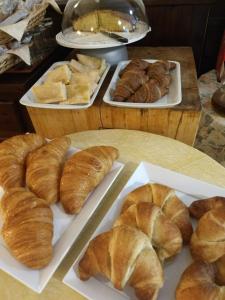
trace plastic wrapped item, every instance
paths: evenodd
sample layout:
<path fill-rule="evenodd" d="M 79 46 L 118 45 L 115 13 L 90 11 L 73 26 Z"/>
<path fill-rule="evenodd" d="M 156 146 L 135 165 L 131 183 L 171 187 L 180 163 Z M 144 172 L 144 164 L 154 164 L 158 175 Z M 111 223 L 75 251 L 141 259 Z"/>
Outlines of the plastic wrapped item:
<path fill-rule="evenodd" d="M 146 35 L 149 30 L 148 20 L 143 2 L 140 0 L 115 0 L 111 1 L 105 0 L 69 0 L 65 8 L 62 26 L 62 34 L 65 41 L 69 43 L 82 44 L 84 49 L 86 44 L 91 44 L 94 48 L 98 44 L 103 44 L 107 40 L 111 41 L 110 37 L 102 33 L 116 33 L 127 39 L 127 40 L 132 42 Z"/>

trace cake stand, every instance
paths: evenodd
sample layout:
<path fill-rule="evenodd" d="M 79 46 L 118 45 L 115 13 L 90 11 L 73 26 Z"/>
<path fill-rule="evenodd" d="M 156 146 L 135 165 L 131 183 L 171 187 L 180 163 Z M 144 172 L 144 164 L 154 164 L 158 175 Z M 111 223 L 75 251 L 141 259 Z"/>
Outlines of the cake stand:
<path fill-rule="evenodd" d="M 127 39 L 128 41 L 127 43 L 123 43 L 112 38 L 107 36 L 100 32 L 95 33 L 93 32 L 82 32 L 73 30 L 72 26 L 69 26 L 60 32 L 56 36 L 56 40 L 59 45 L 70 48 L 75 49 L 79 49 L 81 53 L 106 59 L 107 62 L 112 65 L 117 65 L 120 61 L 129 59 L 128 57 L 126 45 L 133 43 L 142 39 L 148 34 L 151 30 L 147 23 L 139 19 L 135 25 L 135 30 L 130 32 L 114 32 L 117 34 Z M 73 0 L 73 3 L 68 3 L 65 9 L 64 14 L 64 19 L 66 13 L 70 13 L 70 19 L 72 15 L 72 10 L 79 4 L 81 0 Z M 139 8 L 147 20 L 145 8 L 143 2 L 140 0 L 134 0 L 138 2 Z M 130 12 L 134 13 L 131 9 Z"/>

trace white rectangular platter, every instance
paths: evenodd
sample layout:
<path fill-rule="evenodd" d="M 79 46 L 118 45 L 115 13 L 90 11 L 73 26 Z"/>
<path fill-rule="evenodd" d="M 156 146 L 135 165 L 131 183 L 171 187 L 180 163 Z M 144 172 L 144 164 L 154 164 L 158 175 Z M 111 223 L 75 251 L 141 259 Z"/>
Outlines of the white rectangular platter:
<path fill-rule="evenodd" d="M 89 107 L 93 104 L 98 93 L 110 68 L 110 64 L 107 64 L 107 66 L 99 81 L 97 86 L 91 98 L 89 103 L 85 104 L 50 104 L 38 103 L 35 98 L 32 92 L 32 87 L 28 90 L 26 94 L 20 99 L 20 103 L 23 105 L 31 107 L 43 108 L 52 109 L 85 109 Z M 39 85 L 43 83 L 44 82 L 48 72 L 51 71 L 57 67 L 61 66 L 61 65 L 69 63 L 69 61 L 63 61 L 55 63 L 43 74 L 43 75 L 33 86 Z"/>
<path fill-rule="evenodd" d="M 188 177 L 149 163 L 142 162 L 138 167 L 126 184 L 108 212 L 99 225 L 91 238 L 92 239 L 97 235 L 110 229 L 120 212 L 122 206 L 123 200 L 128 193 L 140 186 L 149 182 L 155 182 L 169 186 L 175 189 L 178 196 L 188 207 L 194 200 L 206 197 L 210 197 L 216 195 L 225 197 L 225 189 Z M 107 300 L 123 300 L 128 299 L 137 300 L 132 288 L 126 287 L 123 292 L 117 290 L 108 282 L 100 277 L 96 278 L 92 278 L 85 282 L 80 280 L 78 276 L 78 264 L 86 249 L 88 244 L 87 244 L 64 278 L 63 282 L 87 298 L 93 300 L 105 300 L 107 294 Z M 168 263 L 165 263 L 164 268 L 164 285 L 159 294 L 158 300 L 175 300 L 175 290 L 180 277 L 185 268 L 190 264 L 191 258 L 188 247 L 184 247 L 181 253 Z"/>
<path fill-rule="evenodd" d="M 54 233 L 53 240 L 54 250 L 53 257 L 49 265 L 43 269 L 39 270 L 33 270 L 26 267 L 17 261 L 10 253 L 0 235 L 0 269 L 11 275 L 22 283 L 36 292 L 41 293 L 57 268 L 73 244 L 76 239 L 91 217 L 113 183 L 125 165 L 116 161 L 113 165 L 111 171 L 107 174 L 103 180 L 88 197 L 81 211 L 78 215 L 69 215 L 65 213 L 61 205 L 58 203 L 51 206 L 53 212 L 54 226 Z M 71 147 L 68 153 L 68 157 L 79 150 Z M 0 188 L 0 199 L 2 198 L 3 192 L 2 188 Z M 2 226 L 2 221 L 0 216 L 0 231 Z"/>
<path fill-rule="evenodd" d="M 172 82 L 169 89 L 169 93 L 157 101 L 153 103 L 141 103 L 123 102 L 119 102 L 113 101 L 112 94 L 116 87 L 117 82 L 119 79 L 119 75 L 122 70 L 127 66 L 130 61 L 121 61 L 118 65 L 113 76 L 109 86 L 104 96 L 103 100 L 104 102 L 113 106 L 132 108 L 165 108 L 174 106 L 179 104 L 182 100 L 181 74 L 180 63 L 175 61 L 170 61 L 175 63 L 176 64 L 176 68 L 170 72 L 170 73 L 172 77 Z M 154 63 L 158 60 L 144 60 L 150 63 Z"/>

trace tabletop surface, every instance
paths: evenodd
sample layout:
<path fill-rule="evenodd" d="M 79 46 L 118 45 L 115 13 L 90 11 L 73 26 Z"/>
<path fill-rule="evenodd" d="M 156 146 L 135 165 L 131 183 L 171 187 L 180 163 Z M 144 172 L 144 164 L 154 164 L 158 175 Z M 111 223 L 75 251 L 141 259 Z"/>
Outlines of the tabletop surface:
<path fill-rule="evenodd" d="M 197 77 L 194 56 L 191 47 L 128 47 L 128 55 L 129 59 L 138 58 L 146 59 L 169 60 L 180 62 L 181 68 L 182 92 L 182 102 L 178 105 L 170 109 L 175 110 L 191 110 L 198 111 L 201 109 L 199 91 L 198 92 Z M 104 82 L 103 87 L 99 93 L 95 103 L 97 105 L 108 106 L 102 100 L 103 97 L 113 74 L 111 71 Z"/>
<path fill-rule="evenodd" d="M 140 161 L 146 161 L 187 175 L 202 180 L 225 188 L 225 168 L 201 152 L 176 140 L 144 132 L 129 130 L 119 130 L 104 130 L 80 132 L 75 134 L 70 135 L 73 147 L 84 148 L 96 145 L 111 145 L 117 147 L 120 152 L 119 161 L 125 163 L 125 167 L 103 200 L 102 203 L 96 211 L 94 215 L 90 220 L 62 263 L 45 289 L 40 295 L 36 294 L 2 271 L 0 271 L 0 299 L 9 300 L 62 300 L 66 299 L 73 300 L 84 300 L 85 298 L 64 285 L 61 281 L 79 253 L 83 246 L 112 204 L 125 184 L 136 168 Z"/>

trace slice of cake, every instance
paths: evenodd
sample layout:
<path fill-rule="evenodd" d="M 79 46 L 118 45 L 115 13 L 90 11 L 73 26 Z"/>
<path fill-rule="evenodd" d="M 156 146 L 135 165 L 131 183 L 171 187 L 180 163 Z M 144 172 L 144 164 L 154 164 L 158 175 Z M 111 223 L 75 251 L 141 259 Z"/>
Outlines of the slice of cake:
<path fill-rule="evenodd" d="M 59 67 L 58 67 L 52 71 L 49 71 L 47 75 L 47 78 L 45 82 L 49 82 L 47 83 L 54 82 L 61 82 L 65 84 L 68 84 L 70 81 L 71 76 L 71 72 L 68 66 L 68 65 L 65 64 Z"/>
<path fill-rule="evenodd" d="M 98 11 L 99 29 L 104 31 L 104 30 L 112 32 L 129 32 L 133 30 L 132 19 L 128 14 L 122 13 L 117 11 L 107 10 L 100 10 Z"/>
<path fill-rule="evenodd" d="M 67 86 L 66 85 L 67 93 L 67 103 L 72 104 L 85 104 L 90 102 L 91 92 L 91 84 L 88 83 L 86 84 L 79 85 L 75 84 L 71 84 Z"/>
<path fill-rule="evenodd" d="M 56 103 L 67 100 L 66 87 L 62 82 L 58 82 L 56 83 L 46 83 L 42 85 L 36 86 L 33 87 L 32 90 L 37 102 L 44 103 Z"/>
<path fill-rule="evenodd" d="M 98 32 L 99 28 L 98 17 L 97 11 L 93 11 L 78 18 L 77 20 L 73 21 L 73 27 L 75 31 L 79 31 L 94 32 Z"/>

